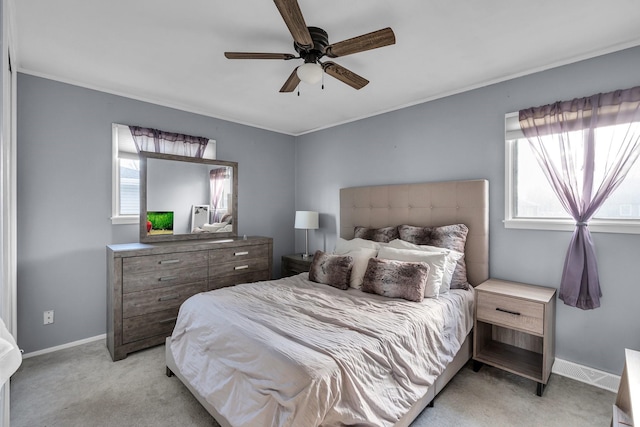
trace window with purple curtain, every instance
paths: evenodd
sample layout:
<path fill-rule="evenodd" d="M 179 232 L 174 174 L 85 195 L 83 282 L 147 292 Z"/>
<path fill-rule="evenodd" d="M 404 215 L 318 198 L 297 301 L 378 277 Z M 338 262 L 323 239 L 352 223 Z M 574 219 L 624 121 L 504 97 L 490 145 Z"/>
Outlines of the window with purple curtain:
<path fill-rule="evenodd" d="M 615 91 L 519 111 L 520 126 L 537 160 L 559 201 L 577 223 L 566 256 L 558 297 L 567 305 L 584 309 L 593 309 L 600 306 L 601 291 L 594 245 L 588 226 L 590 220 L 603 203 L 618 187 L 640 154 L 640 87 Z"/>
<path fill-rule="evenodd" d="M 210 170 L 210 180 L 211 212 L 211 222 L 214 223 L 220 222 L 221 218 L 220 212 L 219 212 L 221 205 L 223 195 L 228 176 L 228 167 L 219 168 Z"/>
<path fill-rule="evenodd" d="M 139 151 L 144 151 L 185 156 L 190 157 L 203 158 L 209 139 L 207 138 L 176 133 L 168 132 L 160 130 L 135 126 L 129 126 L 137 149 Z"/>

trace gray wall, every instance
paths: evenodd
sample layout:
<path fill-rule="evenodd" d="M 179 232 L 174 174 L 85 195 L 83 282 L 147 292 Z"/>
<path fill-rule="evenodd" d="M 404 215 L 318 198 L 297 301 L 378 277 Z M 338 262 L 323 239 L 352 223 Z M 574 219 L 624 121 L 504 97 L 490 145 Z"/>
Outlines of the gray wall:
<path fill-rule="evenodd" d="M 280 272 L 280 255 L 292 252 L 294 241 L 294 138 L 289 136 L 189 113 L 19 73 L 18 78 L 17 170 L 18 200 L 18 343 L 27 353 L 106 333 L 106 244 L 138 241 L 138 225 L 112 225 L 109 218 L 111 213 L 111 123 L 133 124 L 207 137 L 217 140 L 217 159 L 239 162 L 238 234 L 270 236 L 274 238 L 274 273 Z M 55 324 L 43 325 L 44 310 L 55 310 Z"/>
<path fill-rule="evenodd" d="M 505 172 L 504 114 L 524 108 L 601 92 L 631 87 L 640 84 L 640 47 L 543 72 L 333 128 L 298 137 L 296 145 L 296 209 L 318 210 L 321 214 L 321 229 L 310 232 L 310 250 L 323 249 L 332 250 L 335 240 L 339 210 L 338 190 L 343 187 L 378 184 L 484 178 L 490 181 L 490 272 L 493 277 L 558 287 L 571 233 L 505 229 L 503 225 Z M 557 357 L 619 375 L 622 370 L 625 347 L 640 349 L 640 328 L 637 305 L 640 300 L 640 265 L 637 261 L 640 235 L 594 233 L 603 296 L 600 309 L 587 311 L 571 308 L 558 301 L 556 329 Z M 296 248 L 304 248 L 304 236 L 296 236 Z"/>

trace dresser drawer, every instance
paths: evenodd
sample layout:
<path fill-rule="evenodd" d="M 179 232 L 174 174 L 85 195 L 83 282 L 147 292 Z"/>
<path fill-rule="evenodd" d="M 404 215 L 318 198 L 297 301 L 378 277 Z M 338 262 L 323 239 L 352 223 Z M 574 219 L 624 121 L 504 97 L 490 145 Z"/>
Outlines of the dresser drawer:
<path fill-rule="evenodd" d="M 207 280 L 194 283 L 147 291 L 136 292 L 123 295 L 123 317 L 127 318 L 178 307 L 189 297 L 193 295 L 207 290 Z"/>
<path fill-rule="evenodd" d="M 210 265 L 215 265 L 227 262 L 235 262 L 239 260 L 243 260 L 259 258 L 267 258 L 269 254 L 269 248 L 267 244 L 260 244 L 258 245 L 249 245 L 232 248 L 217 249 L 209 251 L 209 257 Z"/>
<path fill-rule="evenodd" d="M 148 272 L 160 271 L 169 269 L 193 267 L 201 266 L 206 267 L 208 263 L 208 251 L 194 251 L 192 252 L 182 252 L 157 255 L 152 255 L 131 257 L 123 259 L 123 274 L 125 277 L 130 274 Z"/>
<path fill-rule="evenodd" d="M 127 318 L 123 320 L 123 343 L 127 343 L 160 335 L 167 336 L 171 335 L 176 321 L 179 307 L 169 309 L 144 315 Z"/>
<path fill-rule="evenodd" d="M 220 277 L 209 277 L 209 290 L 212 290 L 222 288 L 239 284 L 270 280 L 269 274 L 269 270 L 261 270 L 252 272 L 239 274 Z"/>
<path fill-rule="evenodd" d="M 147 272 L 139 272 L 123 275 L 123 293 L 128 293 L 154 289 L 196 282 L 207 279 L 208 273 L 207 264 L 194 266 L 168 269 L 162 268 Z"/>
<path fill-rule="evenodd" d="M 209 269 L 209 278 L 234 275 L 242 275 L 246 273 L 250 273 L 269 269 L 269 260 L 265 257 L 261 258 L 241 259 L 231 262 L 226 262 L 214 264 L 210 264 Z"/>
<path fill-rule="evenodd" d="M 490 294 L 483 292 L 479 292 L 477 304 L 477 317 L 478 321 L 482 321 L 539 335 L 544 335 L 544 304 L 506 296 Z"/>

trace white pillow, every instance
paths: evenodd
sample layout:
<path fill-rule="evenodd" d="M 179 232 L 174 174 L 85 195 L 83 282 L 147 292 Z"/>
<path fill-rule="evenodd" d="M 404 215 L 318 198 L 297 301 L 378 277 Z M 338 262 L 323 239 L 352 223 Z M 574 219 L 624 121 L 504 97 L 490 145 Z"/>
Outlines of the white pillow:
<path fill-rule="evenodd" d="M 447 258 L 444 269 L 442 284 L 439 291 L 440 294 L 446 293 L 450 290 L 450 286 L 458 260 L 464 256 L 464 254 L 454 250 L 428 245 L 418 245 L 399 239 L 395 239 L 388 243 L 389 248 L 390 247 L 401 249 L 420 250 L 431 252 L 443 252 L 447 254 Z"/>
<path fill-rule="evenodd" d="M 339 254 L 344 254 L 350 251 L 363 248 L 368 249 L 372 249 L 379 250 L 382 245 L 378 242 L 373 241 L 360 238 L 356 238 L 349 240 L 344 239 L 339 237 L 336 243 L 334 253 Z"/>
<path fill-rule="evenodd" d="M 378 258 L 402 261 L 419 262 L 424 262 L 429 265 L 429 277 L 425 289 L 425 298 L 437 297 L 443 281 L 444 270 L 447 258 L 446 252 L 434 252 L 422 250 L 399 249 L 387 246 L 382 246 L 378 253 Z"/>
<path fill-rule="evenodd" d="M 350 287 L 357 289 L 361 289 L 368 264 L 369 258 L 375 258 L 378 252 L 379 251 L 375 249 L 359 248 L 345 253 L 353 258 L 353 264 L 350 279 Z"/>

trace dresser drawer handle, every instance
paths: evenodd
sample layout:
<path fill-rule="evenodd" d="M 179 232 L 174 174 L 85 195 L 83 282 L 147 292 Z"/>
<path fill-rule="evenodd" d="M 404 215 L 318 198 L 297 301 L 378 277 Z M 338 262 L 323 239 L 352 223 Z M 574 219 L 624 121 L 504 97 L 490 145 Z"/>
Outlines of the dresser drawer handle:
<path fill-rule="evenodd" d="M 241 265 L 243 266 L 238 266 L 234 267 L 234 270 L 239 270 L 248 269 L 249 267 L 249 265 Z"/>
<path fill-rule="evenodd" d="M 173 259 L 169 260 L 163 260 L 159 261 L 159 264 L 172 264 L 179 263 L 182 261 L 179 259 Z"/>
<path fill-rule="evenodd" d="M 173 322 L 177 320 L 177 317 L 174 317 L 172 318 L 161 320 L 157 323 L 165 324 L 163 323 L 169 323 Z"/>
<path fill-rule="evenodd" d="M 247 255 L 250 253 L 247 251 L 241 251 L 243 252 L 238 252 L 234 253 L 234 256 L 238 256 Z"/>
<path fill-rule="evenodd" d="M 514 315 L 520 316 L 521 314 L 521 313 L 508 310 L 497 307 L 496 310 L 502 312 Z"/>
<path fill-rule="evenodd" d="M 178 299 L 181 296 L 178 294 L 174 295 L 172 295 L 160 297 L 158 300 L 158 301 L 163 302 L 161 301 L 166 301 Z"/>
<path fill-rule="evenodd" d="M 167 276 L 163 277 L 160 277 L 158 280 L 161 282 L 165 281 L 169 281 L 177 279 L 177 276 Z"/>

